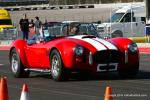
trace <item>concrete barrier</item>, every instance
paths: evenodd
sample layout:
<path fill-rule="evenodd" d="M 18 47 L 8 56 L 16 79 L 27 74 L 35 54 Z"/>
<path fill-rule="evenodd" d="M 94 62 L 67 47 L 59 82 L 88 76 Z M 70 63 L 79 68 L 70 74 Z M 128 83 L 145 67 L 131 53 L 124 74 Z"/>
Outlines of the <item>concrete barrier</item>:
<path fill-rule="evenodd" d="M 150 43 L 150 36 L 146 36 L 144 37 L 132 37 L 128 38 L 130 39 L 137 43 Z"/>

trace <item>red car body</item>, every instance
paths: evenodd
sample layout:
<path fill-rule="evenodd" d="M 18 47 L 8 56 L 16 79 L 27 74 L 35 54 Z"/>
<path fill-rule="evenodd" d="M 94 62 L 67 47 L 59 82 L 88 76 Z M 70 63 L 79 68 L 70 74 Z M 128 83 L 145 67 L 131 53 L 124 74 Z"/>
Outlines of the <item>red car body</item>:
<path fill-rule="evenodd" d="M 107 40 L 103 40 L 103 39 L 88 35 L 78 35 L 76 36 L 60 37 L 53 39 L 49 41 L 48 42 L 44 41 L 30 45 L 27 44 L 26 41 L 22 40 L 17 40 L 13 43 L 11 48 L 10 51 L 10 56 L 11 66 L 13 66 L 12 62 L 12 51 L 15 50 L 17 55 L 19 56 L 19 59 L 22 66 L 23 64 L 23 70 L 30 71 L 33 69 L 36 70 L 47 70 L 51 71 L 51 58 L 50 56 L 53 51 L 54 50 L 58 51 L 62 61 L 63 67 L 64 68 L 70 71 L 73 70 L 90 71 L 88 72 L 95 73 L 107 71 L 119 71 L 120 75 L 125 76 L 135 76 L 139 68 L 139 51 L 134 42 L 126 38 L 115 38 Z M 77 46 L 81 46 L 83 49 L 83 51 L 81 55 L 76 55 L 74 51 Z M 55 80 L 61 80 L 62 77 L 60 77 Z M 21 73 L 21 71 L 19 71 L 19 76 L 16 77 L 20 77 Z M 132 47 L 133 43 L 135 45 Z M 132 49 L 136 49 L 134 50 L 132 52 Z"/>

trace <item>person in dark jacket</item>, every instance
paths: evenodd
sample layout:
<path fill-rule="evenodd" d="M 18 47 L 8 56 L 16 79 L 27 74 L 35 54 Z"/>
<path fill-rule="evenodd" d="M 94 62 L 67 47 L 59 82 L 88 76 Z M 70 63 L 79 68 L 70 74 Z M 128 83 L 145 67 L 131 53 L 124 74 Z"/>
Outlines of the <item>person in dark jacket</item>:
<path fill-rule="evenodd" d="M 22 19 L 20 19 L 19 25 L 20 23 L 20 28 L 22 32 L 23 40 L 27 40 L 28 39 L 29 29 L 29 22 L 26 15 L 25 13 Z"/>

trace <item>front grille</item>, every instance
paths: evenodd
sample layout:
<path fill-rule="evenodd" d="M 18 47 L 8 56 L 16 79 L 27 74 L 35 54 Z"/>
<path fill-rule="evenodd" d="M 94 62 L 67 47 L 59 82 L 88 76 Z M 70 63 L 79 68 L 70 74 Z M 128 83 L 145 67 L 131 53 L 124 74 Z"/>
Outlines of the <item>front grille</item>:
<path fill-rule="evenodd" d="M 93 56 L 93 60 L 96 64 L 100 64 L 113 63 L 118 63 L 120 60 L 121 56 L 121 52 L 120 52 L 116 50 L 102 50 L 104 51 L 99 51 L 94 54 Z"/>

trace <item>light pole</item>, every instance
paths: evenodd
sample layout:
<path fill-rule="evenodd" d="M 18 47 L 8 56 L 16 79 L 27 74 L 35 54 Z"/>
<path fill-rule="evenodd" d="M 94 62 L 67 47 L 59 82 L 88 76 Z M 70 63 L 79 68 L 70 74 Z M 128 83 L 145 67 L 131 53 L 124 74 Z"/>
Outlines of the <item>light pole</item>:
<path fill-rule="evenodd" d="M 149 0 L 145 0 L 146 10 L 146 18 L 150 18 L 150 5 L 149 7 L 150 1 Z"/>
<path fill-rule="evenodd" d="M 81 4 L 81 2 L 82 1 L 78 0 L 78 4 Z"/>
<path fill-rule="evenodd" d="M 146 8 L 146 24 L 150 24 L 149 22 L 150 16 L 150 5 L 149 7 L 150 1 L 148 0 L 144 0 Z"/>
<path fill-rule="evenodd" d="M 67 1 L 65 0 L 64 1 L 65 3 L 63 4 L 67 5 Z"/>
<path fill-rule="evenodd" d="M 99 4 L 103 3 L 101 1 L 101 0 L 99 0 Z"/>

